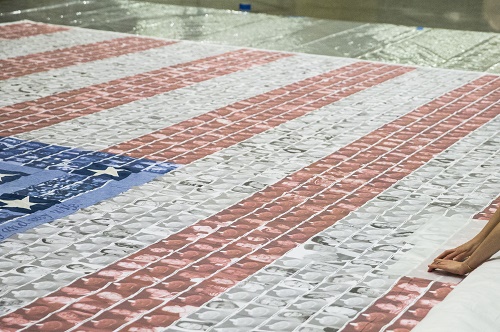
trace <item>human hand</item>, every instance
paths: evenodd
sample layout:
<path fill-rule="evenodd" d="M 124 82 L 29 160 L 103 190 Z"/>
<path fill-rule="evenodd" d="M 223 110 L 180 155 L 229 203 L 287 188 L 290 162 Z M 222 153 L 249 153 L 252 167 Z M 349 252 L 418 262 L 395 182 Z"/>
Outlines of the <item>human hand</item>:
<path fill-rule="evenodd" d="M 473 253 L 477 248 L 480 244 L 480 242 L 473 239 L 453 249 L 447 250 L 440 254 L 436 259 L 443 259 L 448 260 L 463 261 Z"/>
<path fill-rule="evenodd" d="M 438 269 L 454 274 L 460 275 L 464 275 L 471 271 L 465 262 L 461 262 L 452 260 L 442 259 L 435 259 L 432 263 L 428 265 L 428 272 L 432 272 L 436 269 Z"/>

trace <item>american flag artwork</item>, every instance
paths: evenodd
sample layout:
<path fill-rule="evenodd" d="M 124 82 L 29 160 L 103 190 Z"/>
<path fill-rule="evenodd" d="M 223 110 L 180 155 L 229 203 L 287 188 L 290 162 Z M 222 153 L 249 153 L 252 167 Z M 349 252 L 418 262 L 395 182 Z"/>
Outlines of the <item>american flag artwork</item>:
<path fill-rule="evenodd" d="M 462 279 L 426 270 L 426 264 L 443 248 L 481 226 L 499 205 L 500 141 L 500 77 L 492 74 L 408 66 L 368 61 L 144 37 L 21 21 L 0 26 L 0 331 L 298 331 L 302 332 L 371 331 L 410 332 Z"/>

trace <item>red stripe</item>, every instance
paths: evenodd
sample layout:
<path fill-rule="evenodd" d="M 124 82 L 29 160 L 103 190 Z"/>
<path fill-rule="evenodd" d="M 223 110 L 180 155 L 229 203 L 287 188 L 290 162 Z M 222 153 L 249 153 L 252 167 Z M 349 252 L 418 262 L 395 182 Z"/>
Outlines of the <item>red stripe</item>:
<path fill-rule="evenodd" d="M 149 49 L 174 44 L 175 42 L 149 38 L 131 37 L 121 38 L 61 49 L 0 60 L 0 67 L 2 70 L 0 73 L 0 80 L 3 80 L 12 78 L 69 66 L 118 56 L 125 54 L 143 51 Z"/>
<path fill-rule="evenodd" d="M 167 306 L 199 306 L 278 258 L 286 252 L 349 214 L 471 132 L 495 117 L 499 112 L 500 80 L 495 76 L 484 76 L 459 89 L 455 90 L 380 128 L 349 145 L 226 210 L 196 224 L 111 266 L 75 283 L 33 303 L 7 316 L 20 315 L 28 321 L 36 321 L 65 305 L 50 303 L 53 296 L 64 296 L 78 300 L 60 312 L 44 319 L 42 323 L 60 325 L 54 331 L 63 330 L 83 319 L 92 312 L 82 313 L 81 304 L 114 293 L 126 298 L 144 287 L 137 295 L 81 325 L 87 330 L 105 330 L 114 329 L 135 318 L 122 316 L 125 311 L 117 311 L 137 302 L 149 310 L 163 303 L 161 307 L 146 315 L 162 322 L 157 324 L 150 318 L 142 318 L 128 327 L 167 326 L 179 318 L 178 312 L 169 314 L 161 310 Z M 75 287 L 88 287 L 89 282 L 96 291 L 91 297 L 83 298 L 72 293 Z M 215 249 L 224 246 L 221 251 L 213 253 L 210 247 L 205 253 L 200 248 L 200 244 L 211 244 Z M 144 268 L 130 267 L 129 271 L 121 266 L 126 262 L 137 262 Z M 32 308 L 50 306 L 47 312 L 30 314 Z M 199 230 L 199 226 L 210 226 L 217 232 L 208 234 Z M 69 322 L 59 316 L 70 314 L 81 315 Z M 109 297 L 105 306 L 114 305 L 118 300 Z M 151 290 L 164 291 L 162 296 L 153 297 Z M 113 270 L 122 270 L 120 274 L 110 275 Z M 233 284 L 220 283 L 223 279 Z M 201 284 L 194 278 L 201 278 Z"/>
<path fill-rule="evenodd" d="M 247 99 L 196 117 L 118 145 L 106 149 L 108 152 L 127 155 L 137 158 L 145 157 L 154 160 L 174 162 L 178 164 L 187 164 L 235 144 L 283 123 L 304 115 L 353 94 L 413 70 L 415 68 L 359 62 L 348 66 L 306 79 L 252 98 Z"/>
<path fill-rule="evenodd" d="M 454 284 L 438 282 L 434 282 L 429 290 L 413 305 L 405 310 L 403 314 L 392 324 L 386 330 L 400 332 L 411 331 L 427 314 L 433 307 L 445 299 L 445 298 L 453 289 L 456 285 Z M 387 321 L 385 325 L 389 324 L 391 321 Z"/>
<path fill-rule="evenodd" d="M 14 135 L 38 129 L 122 105 L 130 102 L 144 99 L 180 88 L 185 87 L 207 80 L 271 62 L 292 55 L 283 53 L 247 50 L 242 49 L 185 63 L 111 81 L 76 90 L 65 92 L 34 100 L 0 108 L 0 112 L 4 120 L 1 124 L 0 134 L 5 136 Z"/>
<path fill-rule="evenodd" d="M 500 207 L 500 196 L 499 196 L 487 207 L 482 211 L 474 216 L 474 219 L 487 220 L 489 220 L 493 215 Z"/>
<path fill-rule="evenodd" d="M 33 36 L 42 34 L 46 34 L 64 31 L 66 31 L 70 29 L 65 27 L 60 26 L 56 26 L 39 23 L 24 22 L 22 23 L 16 23 L 12 24 L 0 25 L 0 38 L 7 39 L 16 39 L 24 37 Z"/>
<path fill-rule="evenodd" d="M 394 319 L 398 316 L 404 313 L 392 327 L 401 326 L 407 322 L 401 320 L 410 316 L 419 317 L 419 321 L 426 315 L 429 308 L 429 302 L 434 305 L 443 300 L 446 295 L 451 291 L 452 285 L 439 282 L 433 282 L 427 279 L 403 277 L 397 283 L 389 292 L 382 297 L 378 299 L 368 308 L 359 314 L 355 319 L 350 322 L 340 331 L 345 332 L 371 332 L 380 331 Z M 414 315 L 414 310 L 417 310 L 418 314 Z M 422 317 L 422 314 L 426 308 L 427 310 Z M 415 305 L 411 305 L 418 299 Z"/>

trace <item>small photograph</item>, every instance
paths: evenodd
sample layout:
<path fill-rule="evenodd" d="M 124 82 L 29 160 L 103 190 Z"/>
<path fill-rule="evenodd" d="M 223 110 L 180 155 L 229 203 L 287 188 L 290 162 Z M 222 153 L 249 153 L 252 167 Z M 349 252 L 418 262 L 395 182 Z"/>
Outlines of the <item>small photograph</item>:
<path fill-rule="evenodd" d="M 7 259 L 16 263 L 20 263 L 24 264 L 32 262 L 45 255 L 45 253 L 36 252 L 32 252 L 28 250 L 26 250 L 20 251 L 22 250 L 11 253 L 10 253 L 4 256 L 4 259 Z"/>
<path fill-rule="evenodd" d="M 373 247 L 373 250 L 382 251 L 386 251 L 396 253 L 396 252 L 401 253 L 403 253 L 409 250 L 413 247 L 412 245 L 408 245 L 404 243 L 392 243 L 391 239 L 389 237 L 388 239 L 384 239 L 377 244 L 377 245 Z"/>
<path fill-rule="evenodd" d="M 281 265 L 285 263 L 290 265 L 288 266 L 301 267 L 311 263 L 321 263 L 326 264 L 337 263 L 351 260 L 355 257 L 338 254 L 338 248 L 309 243 L 291 250 L 291 251 L 287 253 L 287 258 L 280 259 L 274 264 Z"/>
<path fill-rule="evenodd" d="M 56 269 L 66 264 L 73 262 L 72 258 L 70 257 L 59 257 L 53 254 L 50 254 L 42 259 L 34 261 L 35 262 L 30 263 L 30 265 L 39 266 L 45 268 L 49 268 L 52 270 Z"/>
<path fill-rule="evenodd" d="M 87 264 L 79 262 L 73 262 L 75 263 L 70 263 L 63 266 L 62 265 L 61 271 L 76 272 L 74 273 L 84 274 L 84 275 L 92 273 L 96 271 L 99 267 L 98 265 Z"/>
<path fill-rule="evenodd" d="M 46 246 L 48 252 L 49 251 L 54 251 L 62 248 L 66 246 L 70 243 L 72 242 L 72 241 L 65 237 L 60 237 L 56 235 L 54 236 L 49 236 L 43 237 L 37 240 L 34 244 L 39 245 Z"/>
<path fill-rule="evenodd" d="M 331 272 L 327 272 L 319 270 L 304 269 L 294 275 L 294 278 L 302 280 L 308 282 L 314 282 L 318 283 L 321 282 L 330 275 L 331 275 Z"/>
<path fill-rule="evenodd" d="M 254 303 L 252 303 L 248 305 L 237 314 L 239 316 L 245 316 L 252 317 L 264 320 L 267 319 L 272 316 L 280 310 L 280 308 L 276 307 L 267 306 L 261 305 Z"/>
<path fill-rule="evenodd" d="M 162 301 L 162 300 L 150 298 L 139 297 L 135 297 L 132 299 L 127 300 L 123 302 L 122 302 L 121 306 L 123 309 L 130 310 L 130 311 L 143 313 L 153 309 L 163 302 Z"/>
<path fill-rule="evenodd" d="M 306 321 L 315 314 L 315 311 L 311 311 L 301 310 L 300 311 L 296 310 L 282 310 L 273 318 L 277 319 L 290 320 L 295 320 L 301 323 L 305 322 Z"/>
<path fill-rule="evenodd" d="M 265 318 L 257 317 L 246 316 L 242 316 L 238 314 L 225 320 L 225 321 L 219 324 L 216 329 L 218 331 L 251 331 L 265 321 Z"/>
<path fill-rule="evenodd" d="M 28 244 L 29 244 L 29 239 L 23 239 L 25 238 L 18 236 L 21 234 L 16 234 L 8 238 L 4 239 L 0 242 L 0 255 L 4 255 L 13 250 L 17 250 L 24 247 Z M 39 235 L 34 233 L 33 238 L 35 238 L 39 237 Z M 30 234 L 30 239 L 31 237 L 31 231 L 30 233 L 29 231 L 24 234 Z"/>
<path fill-rule="evenodd" d="M 369 274 L 364 279 L 359 285 L 360 286 L 366 286 L 371 288 L 375 288 L 381 290 L 388 290 L 393 286 L 397 279 L 393 277 L 387 275 Z"/>
<path fill-rule="evenodd" d="M 105 230 L 110 226 L 106 225 L 105 225 L 88 221 L 87 222 L 83 222 L 76 225 L 72 226 L 72 230 L 82 235 L 93 235 L 101 232 Z"/>
<path fill-rule="evenodd" d="M 35 299 L 43 296 L 47 294 L 47 292 L 42 290 L 38 290 L 34 288 L 32 284 L 28 284 L 24 286 L 17 288 L 8 292 L 4 294 L 2 294 L 2 298 L 6 298 L 21 299 L 26 302 L 29 302 Z"/>
<path fill-rule="evenodd" d="M 107 230 L 102 232 L 102 235 L 116 240 L 117 239 L 123 239 L 136 233 L 135 231 L 132 231 L 127 228 L 123 226 L 122 226 L 117 225 Z"/>
<path fill-rule="evenodd" d="M 30 300 L 27 301 L 19 298 L 11 297 L 7 297 L 3 295 L 0 299 L 0 315 L 6 314 L 16 309 L 25 305 L 30 302 L 32 301 Z"/>
<path fill-rule="evenodd" d="M 309 282 L 298 279 L 294 279 L 290 278 L 289 279 L 283 280 L 279 285 L 283 287 L 297 289 L 305 291 L 310 291 L 314 289 L 319 284 L 315 282 Z"/>
<path fill-rule="evenodd" d="M 360 311 L 352 308 L 351 308 L 340 306 L 335 304 L 331 304 L 323 309 L 322 312 L 324 314 L 331 314 L 345 316 L 350 318 L 354 318 L 359 312 Z"/>
<path fill-rule="evenodd" d="M 1 260 L 0 261 L 0 276 L 16 268 L 22 264 L 13 261 Z"/>
<path fill-rule="evenodd" d="M 253 276 L 247 279 L 252 282 L 259 283 L 268 287 L 271 287 L 286 279 L 286 277 L 285 276 L 269 274 L 262 273 L 258 273 Z"/>
<path fill-rule="evenodd" d="M 363 229 L 357 233 L 352 235 L 351 238 L 352 240 L 364 243 L 370 243 L 372 244 L 378 241 L 383 235 L 387 234 L 387 232 L 386 231 L 380 232 L 379 230 L 375 229 L 371 230 L 374 232 L 370 233 L 366 228 Z"/>
<path fill-rule="evenodd" d="M 398 320 L 389 327 L 390 330 L 401 331 L 410 331 L 421 321 L 423 317 L 414 317 L 406 311 L 406 313 L 402 315 Z"/>
<path fill-rule="evenodd" d="M 233 312 L 241 307 L 237 302 L 237 301 L 230 300 L 222 298 L 216 298 L 206 303 L 203 307 L 208 308 L 212 310 L 227 311 Z"/>
<path fill-rule="evenodd" d="M 197 331 L 206 331 L 215 325 L 213 323 L 201 321 L 191 320 L 186 320 L 188 319 L 184 320 L 181 320 L 176 322 L 170 326 L 169 330 L 176 331 L 186 331 L 190 332 Z"/>
<path fill-rule="evenodd" d="M 334 274 L 327 278 L 322 285 L 335 284 L 340 284 L 355 285 L 361 281 L 362 279 L 363 281 L 364 274 L 357 273 L 355 274 L 345 274 L 342 270 L 341 273 Z"/>
<path fill-rule="evenodd" d="M 367 307 L 373 302 L 374 298 L 356 294 L 354 293 L 349 292 L 334 302 L 334 305 L 347 307 L 348 308 L 356 309 L 361 310 Z"/>
<path fill-rule="evenodd" d="M 41 278 L 34 281 L 30 283 L 34 289 L 38 290 L 42 290 L 46 293 L 50 293 L 50 292 L 54 291 L 60 287 L 60 285 L 53 281 L 54 280 L 50 281 L 46 279 L 49 275 L 45 275 L 47 276 L 42 276 Z"/>
<path fill-rule="evenodd" d="M 399 225 L 397 225 L 393 222 L 389 222 L 382 220 L 378 220 L 371 222 L 369 225 L 371 228 L 381 230 L 392 230 L 396 229 Z"/>
<path fill-rule="evenodd" d="M 348 293 L 360 295 L 372 298 L 373 299 L 377 298 L 383 295 L 386 291 L 374 288 L 373 288 L 366 286 L 358 286 L 351 288 Z"/>
<path fill-rule="evenodd" d="M 305 292 L 303 289 L 295 289 L 286 287 L 278 286 L 268 290 L 264 295 L 280 298 L 286 299 L 289 302 L 294 299 L 296 299 L 302 297 Z"/>
<path fill-rule="evenodd" d="M 303 254 L 303 249 L 300 248 L 302 247 L 298 247 L 294 249 L 293 249 L 287 253 L 286 257 L 282 257 L 274 262 L 273 265 L 276 266 L 281 266 L 285 268 L 292 268 L 299 269 L 307 265 L 309 262 L 303 259 L 302 260 Z M 291 253 L 294 252 L 294 254 Z"/>
<path fill-rule="evenodd" d="M 335 331 L 340 329 L 346 324 L 351 321 L 354 316 L 347 315 L 346 313 L 340 312 L 329 312 L 325 311 L 316 315 L 309 321 L 307 323 L 314 326 L 323 327 L 327 327 L 333 330 L 323 330 L 326 331 Z"/>
<path fill-rule="evenodd" d="M 0 276 L 0 284 L 9 287 L 10 289 L 14 289 L 20 287 L 20 286 L 25 284 L 32 280 L 37 279 L 32 276 L 24 274 L 10 272 Z"/>
<path fill-rule="evenodd" d="M 350 262 L 350 265 L 356 266 L 360 266 L 367 267 L 375 268 L 378 266 L 379 262 L 375 260 L 366 259 L 362 256 L 358 258 L 357 258 Z"/>
<path fill-rule="evenodd" d="M 77 279 L 85 275 L 84 273 L 77 273 L 73 271 L 68 271 L 61 269 L 60 269 L 52 271 L 50 274 L 44 276 L 36 281 L 38 282 L 42 282 L 47 283 L 44 285 L 51 285 L 48 283 L 54 283 L 58 284 L 65 283 L 69 283 L 69 282 Z"/>
<path fill-rule="evenodd" d="M 324 263 L 322 262 L 320 263 L 313 262 L 309 264 L 304 268 L 310 271 L 317 271 L 331 274 L 337 271 L 342 268 L 345 264 L 343 263 Z"/>
<path fill-rule="evenodd" d="M 318 235 L 313 237 L 307 242 L 310 242 L 318 244 L 332 247 L 337 246 L 341 243 L 343 239 L 338 240 L 338 237 L 334 237 L 326 235 Z"/>
<path fill-rule="evenodd" d="M 95 266 L 99 268 L 103 268 L 119 260 L 122 257 L 111 254 L 105 255 L 101 253 L 94 253 L 92 255 L 78 259 L 79 260 L 74 262 L 77 263 L 81 263 L 86 265 Z"/>
<path fill-rule="evenodd" d="M 70 262 L 74 261 L 80 257 L 78 249 L 75 247 L 71 248 L 73 249 L 64 248 L 50 253 L 46 256 L 45 255 L 44 260 L 47 259 L 58 259 L 63 261 Z"/>
<path fill-rule="evenodd" d="M 143 248 L 143 245 L 139 244 L 129 241 L 118 241 L 120 242 L 116 242 L 112 245 L 107 247 L 100 250 L 98 251 L 103 255 L 110 255 L 118 257 L 124 257 L 131 254 L 136 252 Z"/>
<path fill-rule="evenodd" d="M 296 319 L 280 317 L 273 317 L 273 318 L 267 321 L 261 326 L 258 328 L 262 331 L 292 331 L 302 324 L 301 320 Z"/>
<path fill-rule="evenodd" d="M 395 253 L 390 251 L 383 250 L 384 247 L 382 247 L 378 250 L 367 251 L 363 256 L 364 259 L 368 259 L 374 261 L 378 261 L 381 263 L 387 264 L 387 260 L 394 256 Z M 388 247 L 386 248 L 390 248 L 392 247 Z"/>
<path fill-rule="evenodd" d="M 65 228 L 65 229 L 59 232 L 55 235 L 50 236 L 53 238 L 66 239 L 67 243 L 70 243 L 74 241 L 75 240 L 81 239 L 82 236 L 76 231 L 71 228 Z"/>
<path fill-rule="evenodd" d="M 269 274 L 282 276 L 287 277 L 291 276 L 292 275 L 298 271 L 298 269 L 296 268 L 286 268 L 281 266 L 275 265 L 270 265 L 261 270 L 261 271 Z"/>
<path fill-rule="evenodd" d="M 273 297 L 265 295 L 261 296 L 260 296 L 253 301 L 255 303 L 259 305 L 278 308 L 283 308 L 287 306 L 289 304 L 287 300 L 282 298 Z"/>
<path fill-rule="evenodd" d="M 342 243 L 342 246 L 345 248 L 356 251 L 363 251 L 369 248 L 373 245 L 372 242 L 377 242 L 379 239 L 374 236 L 370 237 L 360 234 L 352 235 L 354 236 L 350 239 L 349 239 Z M 366 240 L 367 238 L 371 238 L 371 242 L 370 240 Z M 362 238 L 362 241 L 357 239 Z"/>
<path fill-rule="evenodd" d="M 365 225 L 367 221 L 367 217 L 364 216 L 356 219 L 355 212 L 348 217 L 336 223 L 325 231 L 321 233 L 332 237 L 340 239 L 344 239 L 350 236 L 354 233 L 358 231 L 361 226 Z"/>
<path fill-rule="evenodd" d="M 258 296 L 262 294 L 262 291 L 258 291 L 254 292 L 247 291 L 239 287 L 235 287 L 220 295 L 219 298 L 222 300 L 229 300 L 241 307 L 242 306 L 249 302 L 250 302 Z"/>
<path fill-rule="evenodd" d="M 24 265 L 15 269 L 16 272 L 24 276 L 26 276 L 30 278 L 36 279 L 43 275 L 49 274 L 52 270 L 53 269 L 47 268 L 46 268 L 34 265 Z"/>
<path fill-rule="evenodd" d="M 187 318 L 215 324 L 224 320 L 228 316 L 233 312 L 231 310 L 211 309 L 204 306 L 200 308 L 193 313 L 188 316 Z"/>
<path fill-rule="evenodd" d="M 291 310 L 302 311 L 309 311 L 318 312 L 322 308 L 329 302 L 327 299 L 323 298 L 306 298 L 307 295 L 312 294 L 316 294 L 314 293 L 310 293 L 308 294 L 292 303 L 292 304 L 287 308 Z"/>
<path fill-rule="evenodd" d="M 329 327 L 325 327 L 317 326 L 307 324 L 299 327 L 296 331 L 299 332 L 336 332 L 339 330 L 334 328 Z"/>
<path fill-rule="evenodd" d="M 150 229 L 142 230 L 132 236 L 129 236 L 127 239 L 131 241 L 143 243 L 154 243 L 169 236 L 171 232 L 163 228 L 158 229 L 154 226 L 147 227 L 149 228 L 154 227 L 154 229 L 148 230 Z"/>
<path fill-rule="evenodd" d="M 361 258 L 352 261 L 346 264 L 345 266 L 342 270 L 343 273 L 349 274 L 353 274 L 366 275 L 366 274 L 371 272 L 374 268 L 378 266 L 378 265 L 373 263 L 375 262 L 371 260 L 364 260 Z"/>
<path fill-rule="evenodd" d="M 340 296 L 350 288 L 357 283 L 356 281 L 344 281 L 336 283 L 335 282 L 329 283 L 324 283 L 320 284 L 318 288 L 314 290 L 314 292 L 307 293 L 304 297 L 307 298 L 314 298 L 329 299 L 336 298 Z"/>

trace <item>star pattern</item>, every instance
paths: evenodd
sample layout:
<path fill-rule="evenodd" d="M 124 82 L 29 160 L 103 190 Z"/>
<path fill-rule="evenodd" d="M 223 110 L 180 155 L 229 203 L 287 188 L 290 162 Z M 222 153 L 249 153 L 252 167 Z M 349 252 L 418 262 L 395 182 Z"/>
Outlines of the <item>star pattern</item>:
<path fill-rule="evenodd" d="M 20 208 L 22 209 L 31 210 L 32 205 L 33 206 L 38 204 L 40 203 L 31 202 L 29 196 L 24 197 L 26 198 L 20 199 L 6 200 L 0 199 L 0 202 L 6 204 L 2 207 L 16 208 Z"/>
<path fill-rule="evenodd" d="M 105 170 L 92 169 L 88 169 L 91 171 L 95 173 L 94 176 L 105 175 L 109 175 L 115 177 L 119 177 L 119 170 L 116 169 L 116 168 L 108 166 Z"/>
<path fill-rule="evenodd" d="M 4 177 L 10 177 L 14 175 L 10 174 L 0 173 L 0 181 L 1 183 Z"/>
<path fill-rule="evenodd" d="M 27 174 L 19 172 L 15 172 L 3 170 L 0 170 L 0 184 L 1 184 L 14 181 L 22 177 L 27 175 Z"/>

